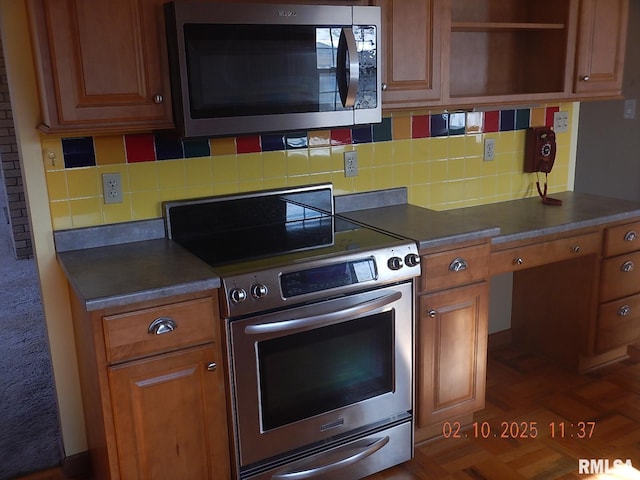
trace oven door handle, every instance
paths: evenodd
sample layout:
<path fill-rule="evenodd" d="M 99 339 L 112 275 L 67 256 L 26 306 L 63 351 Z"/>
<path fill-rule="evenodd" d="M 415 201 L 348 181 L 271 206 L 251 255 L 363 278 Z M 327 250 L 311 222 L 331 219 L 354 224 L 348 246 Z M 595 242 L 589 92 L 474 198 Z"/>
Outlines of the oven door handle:
<path fill-rule="evenodd" d="M 356 447 L 360 449 L 357 453 L 327 464 L 309 468 L 305 468 L 290 472 L 274 474 L 271 478 L 273 480 L 301 480 L 323 475 L 333 471 L 347 467 L 363 460 L 376 452 L 388 444 L 390 440 L 389 436 L 376 439 L 372 444 L 369 439 L 361 442 L 366 444 L 361 447 L 357 441 L 355 444 L 345 446 L 350 451 Z"/>
<path fill-rule="evenodd" d="M 246 334 L 252 335 L 256 335 L 272 333 L 277 333 L 304 328 L 315 328 L 332 324 L 381 308 L 398 300 L 402 297 L 402 292 L 396 291 L 391 292 L 391 293 L 360 303 L 354 305 L 343 310 L 333 311 L 325 314 L 315 315 L 297 319 L 273 322 L 254 325 L 248 325 L 244 330 Z"/>

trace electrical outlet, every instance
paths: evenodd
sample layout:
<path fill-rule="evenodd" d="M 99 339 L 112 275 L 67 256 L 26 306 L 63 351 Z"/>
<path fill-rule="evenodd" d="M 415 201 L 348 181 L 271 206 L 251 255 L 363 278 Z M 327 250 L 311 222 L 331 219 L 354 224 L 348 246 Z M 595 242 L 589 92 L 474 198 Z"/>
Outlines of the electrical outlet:
<path fill-rule="evenodd" d="M 554 133 L 563 133 L 569 131 L 569 116 L 568 112 L 559 111 L 554 113 Z"/>
<path fill-rule="evenodd" d="M 626 99 L 624 102 L 624 111 L 623 118 L 626 119 L 635 119 L 636 113 L 635 115 L 636 105 L 636 99 Z"/>
<path fill-rule="evenodd" d="M 486 138 L 484 142 L 484 160 L 486 161 L 490 161 L 494 160 L 495 156 L 495 139 L 491 138 Z"/>
<path fill-rule="evenodd" d="M 106 173 L 102 175 L 103 192 L 104 198 L 104 203 L 107 204 L 122 203 L 123 199 L 122 190 L 121 173 Z"/>
<path fill-rule="evenodd" d="M 353 177 L 358 175 L 358 171 L 357 152 L 355 151 L 350 151 L 348 152 L 344 152 L 344 167 L 345 177 Z"/>

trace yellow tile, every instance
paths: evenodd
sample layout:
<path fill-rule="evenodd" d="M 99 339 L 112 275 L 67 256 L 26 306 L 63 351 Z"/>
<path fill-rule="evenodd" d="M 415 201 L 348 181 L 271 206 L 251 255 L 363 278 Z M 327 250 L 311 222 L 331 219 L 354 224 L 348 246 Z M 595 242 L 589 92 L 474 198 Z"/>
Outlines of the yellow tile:
<path fill-rule="evenodd" d="M 125 152 L 124 139 L 122 135 L 112 135 L 108 136 L 98 136 L 94 137 L 94 145 L 97 165 L 103 165 L 122 164 L 126 163 L 126 156 Z"/>
<path fill-rule="evenodd" d="M 398 141 L 394 141 L 393 150 L 393 164 L 401 164 L 410 163 L 412 156 L 412 140 L 402 140 Z"/>
<path fill-rule="evenodd" d="M 188 197 L 186 185 L 181 187 L 169 188 L 160 189 L 159 194 L 161 202 L 168 201 L 180 200 L 184 199 Z"/>
<path fill-rule="evenodd" d="M 445 159 L 448 158 L 448 137 L 436 137 L 430 139 L 430 159 L 433 160 Z"/>
<path fill-rule="evenodd" d="M 393 164 L 394 148 L 394 142 L 379 142 L 374 144 L 373 153 L 373 167 L 387 166 Z"/>
<path fill-rule="evenodd" d="M 265 179 L 283 179 L 286 178 L 286 151 L 274 151 L 272 152 L 264 152 L 262 155 L 262 164 L 263 174 Z M 284 182 L 280 182 L 276 180 L 276 184 L 283 187 Z"/>
<path fill-rule="evenodd" d="M 287 179 L 287 186 L 293 186 L 293 187 L 306 185 L 310 183 L 310 175 L 306 174 L 307 175 L 288 176 Z"/>
<path fill-rule="evenodd" d="M 50 202 L 50 209 L 52 221 L 52 225 L 54 230 L 58 230 L 69 229 L 73 227 L 70 209 L 69 201 L 56 201 Z"/>
<path fill-rule="evenodd" d="M 210 145 L 211 151 L 213 156 L 230 155 L 236 155 L 236 146 L 235 137 L 226 137 L 224 138 L 218 138 L 210 140 Z"/>
<path fill-rule="evenodd" d="M 334 174 L 337 172 L 343 174 L 344 170 L 344 152 L 349 151 L 353 151 L 353 148 L 351 146 L 347 147 L 341 146 L 331 147 L 331 170 Z"/>
<path fill-rule="evenodd" d="M 464 136 L 455 136 L 453 137 L 449 137 L 448 144 L 448 158 L 452 159 L 455 158 L 462 158 L 465 156 L 466 146 L 466 140 Z"/>
<path fill-rule="evenodd" d="M 249 180 L 246 181 L 240 180 L 238 184 L 238 188 L 240 192 L 246 192 L 264 190 L 262 178 L 259 179 Z"/>
<path fill-rule="evenodd" d="M 212 196 L 214 193 L 214 189 L 212 183 L 207 185 L 187 186 L 187 198 L 195 198 Z"/>
<path fill-rule="evenodd" d="M 414 139 L 412 142 L 411 159 L 413 161 L 420 161 L 429 160 L 429 150 L 430 140 L 427 138 L 422 138 L 418 139 Z"/>
<path fill-rule="evenodd" d="M 214 195 L 220 195 L 233 194 L 238 193 L 238 182 L 218 182 L 213 185 L 214 189 Z"/>
<path fill-rule="evenodd" d="M 107 204 L 102 205 L 103 223 L 107 224 L 114 223 L 127 222 L 133 220 L 131 209 L 131 195 L 128 193 L 123 193 L 123 203 Z"/>
<path fill-rule="evenodd" d="M 309 151 L 309 169 L 311 174 L 332 173 L 332 165 L 331 150 L 328 146 L 323 148 L 314 148 Z M 359 153 L 359 165 L 362 169 L 362 155 Z"/>
<path fill-rule="evenodd" d="M 287 151 L 287 175 L 288 177 L 292 176 L 309 175 L 310 171 L 309 166 L 309 154 L 307 149 L 300 149 L 298 150 L 291 150 Z"/>
<path fill-rule="evenodd" d="M 374 189 L 382 189 L 395 187 L 396 185 L 393 180 L 393 166 L 386 166 L 384 167 L 377 167 L 373 168 L 373 181 Z"/>
<path fill-rule="evenodd" d="M 460 180 L 465 178 L 465 158 L 455 158 L 448 161 L 448 180 Z"/>
<path fill-rule="evenodd" d="M 464 182 L 465 184 L 465 193 L 467 201 L 468 200 L 481 198 L 483 194 L 483 186 L 481 178 L 474 178 L 472 179 L 468 179 Z"/>
<path fill-rule="evenodd" d="M 510 153 L 515 151 L 515 131 L 509 131 L 507 132 L 500 132 L 496 141 L 495 146 L 495 151 L 496 155 L 503 153 Z"/>
<path fill-rule="evenodd" d="M 127 164 L 128 175 L 129 179 L 129 187 L 131 192 L 154 191 L 158 191 L 159 186 L 158 179 L 157 162 L 140 162 Z"/>
<path fill-rule="evenodd" d="M 46 171 L 64 169 L 64 159 L 61 141 L 59 138 L 53 139 L 46 138 L 41 140 L 43 159 Z"/>
<path fill-rule="evenodd" d="M 395 185 L 406 186 L 412 184 L 412 168 L 411 164 L 403 164 L 401 165 L 397 165 L 393 167 L 393 181 Z"/>
<path fill-rule="evenodd" d="M 465 199 L 466 192 L 465 181 L 463 180 L 458 180 L 456 181 L 448 182 L 448 202 L 456 202 L 461 201 Z"/>
<path fill-rule="evenodd" d="M 213 182 L 212 165 L 211 166 L 212 161 L 210 157 L 198 157 L 194 158 L 190 158 L 185 161 L 186 184 L 188 189 L 192 187 L 209 185 Z"/>
<path fill-rule="evenodd" d="M 316 131 L 312 131 L 308 132 L 308 142 L 310 147 L 327 147 L 331 145 L 331 134 L 330 130 L 318 130 Z"/>
<path fill-rule="evenodd" d="M 70 198 L 96 197 L 101 195 L 101 188 L 99 188 L 97 170 L 95 167 L 87 167 L 85 168 L 75 168 L 66 170 L 67 184 Z"/>
<path fill-rule="evenodd" d="M 359 176 L 352 177 L 354 189 L 355 192 L 361 192 L 370 191 L 374 189 L 373 168 L 367 168 L 367 169 L 360 170 Z"/>
<path fill-rule="evenodd" d="M 465 136 L 465 157 L 483 157 L 484 151 L 483 136 L 478 134 Z"/>
<path fill-rule="evenodd" d="M 358 165 L 360 169 L 363 169 L 373 167 L 374 163 L 374 143 L 366 143 L 364 144 L 359 144 L 355 146 L 355 150 L 358 154 Z"/>
<path fill-rule="evenodd" d="M 393 140 L 411 139 L 411 116 L 393 116 L 392 123 L 392 136 Z"/>
<path fill-rule="evenodd" d="M 436 161 L 429 162 L 429 181 L 432 183 L 436 183 L 445 182 L 448 178 L 448 160 L 438 160 Z"/>
<path fill-rule="evenodd" d="M 482 197 L 486 198 L 487 197 L 491 197 L 496 195 L 496 176 L 485 176 L 481 178 L 482 184 Z"/>
<path fill-rule="evenodd" d="M 46 179 L 49 201 L 64 200 L 69 198 L 68 188 L 67 187 L 66 172 L 63 170 L 51 170 L 46 172 Z"/>
<path fill-rule="evenodd" d="M 409 203 L 419 206 L 426 207 L 429 203 L 430 193 L 430 189 L 428 185 L 420 185 L 413 187 L 409 193 Z"/>
<path fill-rule="evenodd" d="M 471 157 L 465 159 L 465 178 L 472 178 L 481 177 L 483 172 L 482 168 L 483 160 L 481 157 Z"/>
<path fill-rule="evenodd" d="M 261 181 L 263 177 L 262 166 L 262 153 L 250 153 L 248 154 L 238 155 L 238 181 L 243 183 Z"/>
<path fill-rule="evenodd" d="M 238 179 L 237 164 L 237 155 L 223 155 L 213 158 L 212 163 L 213 177 L 214 185 L 220 183 L 237 183 Z"/>
<path fill-rule="evenodd" d="M 263 181 L 263 187 L 266 189 L 272 189 L 281 188 L 286 186 L 286 179 L 283 175 L 282 177 L 278 177 L 266 178 Z"/>
<path fill-rule="evenodd" d="M 170 189 L 185 189 L 186 185 L 186 179 L 185 160 L 168 160 L 157 162 L 158 185 L 161 192 Z"/>
<path fill-rule="evenodd" d="M 430 206 L 441 205 L 448 201 L 448 182 L 439 182 L 430 186 Z"/>
<path fill-rule="evenodd" d="M 100 198 L 95 197 L 92 198 L 71 199 L 69 203 L 73 229 L 74 228 L 99 225 L 102 223 L 101 200 Z"/>
<path fill-rule="evenodd" d="M 412 175 L 411 184 L 414 185 L 426 183 L 429 181 L 430 162 L 426 161 L 421 161 L 419 162 L 413 162 L 411 165 L 412 171 Z"/>
<path fill-rule="evenodd" d="M 158 218 L 162 216 L 161 209 L 160 193 L 156 190 L 154 191 L 133 191 L 131 194 L 131 212 L 133 220 L 138 220 L 154 218 Z"/>

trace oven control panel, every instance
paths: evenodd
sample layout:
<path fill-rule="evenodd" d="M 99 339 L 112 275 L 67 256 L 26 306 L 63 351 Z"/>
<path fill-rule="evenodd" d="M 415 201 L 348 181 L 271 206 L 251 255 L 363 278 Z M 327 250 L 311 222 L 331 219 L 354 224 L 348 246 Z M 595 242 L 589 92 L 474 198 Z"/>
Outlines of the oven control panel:
<path fill-rule="evenodd" d="M 288 265 L 256 272 L 227 276 L 222 278 L 223 303 L 227 317 L 242 316 L 319 300 L 348 293 L 353 291 L 380 287 L 419 276 L 421 272 L 419 256 L 416 245 L 412 243 L 395 247 L 330 259 L 313 260 L 295 265 Z"/>

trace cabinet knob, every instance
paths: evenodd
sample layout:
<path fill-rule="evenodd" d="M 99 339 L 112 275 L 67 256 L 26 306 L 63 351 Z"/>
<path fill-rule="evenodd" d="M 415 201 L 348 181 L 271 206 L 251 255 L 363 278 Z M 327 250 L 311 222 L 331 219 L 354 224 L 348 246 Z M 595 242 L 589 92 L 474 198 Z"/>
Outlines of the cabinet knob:
<path fill-rule="evenodd" d="M 619 308 L 618 313 L 617 311 L 618 316 L 627 316 L 631 313 L 631 309 L 628 305 L 624 305 Z"/>
<path fill-rule="evenodd" d="M 148 330 L 148 334 L 159 335 L 170 333 L 174 331 L 177 327 L 177 323 L 172 319 L 168 317 L 161 317 L 156 319 L 149 325 Z"/>
<path fill-rule="evenodd" d="M 159 94 L 155 94 L 153 98 L 153 102 L 156 104 L 162 104 L 164 100 L 163 95 Z"/>
<path fill-rule="evenodd" d="M 382 83 L 381 87 L 382 91 L 386 91 L 388 87 L 389 86 L 385 83 Z"/>
<path fill-rule="evenodd" d="M 625 241 L 629 241 L 630 242 L 635 241 L 638 237 L 637 233 L 634 231 L 630 231 L 625 234 L 624 239 Z"/>
<path fill-rule="evenodd" d="M 524 263 L 524 259 L 520 257 L 518 257 L 514 259 L 513 262 L 514 265 L 522 265 Z"/>
<path fill-rule="evenodd" d="M 571 248 L 573 249 L 571 249 L 573 253 L 577 253 L 576 254 L 581 252 L 581 247 L 578 245 L 576 245 Z"/>
<path fill-rule="evenodd" d="M 588 82 L 590 80 L 590 76 L 589 75 L 585 75 L 581 77 L 581 80 L 585 82 Z"/>
<path fill-rule="evenodd" d="M 432 309 L 431 308 L 428 312 L 428 316 L 431 318 L 435 318 L 437 315 L 437 311 Z"/>
<path fill-rule="evenodd" d="M 464 258 L 457 257 L 459 258 L 456 258 L 451 262 L 449 266 L 449 270 L 453 272 L 458 272 L 466 270 L 468 268 L 468 264 Z"/>
<path fill-rule="evenodd" d="M 628 261 L 624 263 L 621 268 L 621 271 L 627 273 L 632 271 L 635 267 L 634 263 L 632 261 Z"/>
<path fill-rule="evenodd" d="M 217 364 L 214 362 L 212 362 L 207 365 L 207 370 L 210 371 L 215 371 L 217 368 Z"/>

